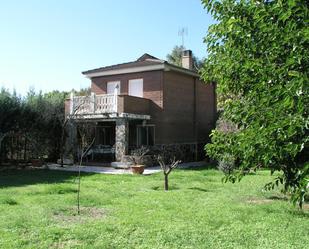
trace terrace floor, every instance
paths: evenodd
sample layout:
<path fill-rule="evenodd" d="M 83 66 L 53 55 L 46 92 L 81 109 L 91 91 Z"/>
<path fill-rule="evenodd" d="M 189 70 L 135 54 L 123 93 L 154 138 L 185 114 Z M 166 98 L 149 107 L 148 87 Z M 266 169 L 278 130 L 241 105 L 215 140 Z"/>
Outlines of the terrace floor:
<path fill-rule="evenodd" d="M 100 166 L 84 165 L 80 166 L 80 171 L 83 172 L 91 173 L 108 174 L 132 174 L 131 170 L 129 169 L 114 168 L 109 165 L 111 164 L 104 164 L 104 166 Z M 49 164 L 48 163 L 47 168 L 51 170 L 58 170 L 63 171 L 78 172 L 79 170 L 79 166 L 77 165 L 64 165 L 64 167 L 62 167 L 58 164 Z M 202 166 L 206 164 L 203 160 L 198 162 L 193 162 L 183 163 L 179 164 L 178 168 L 185 168 L 198 167 Z M 152 167 L 146 167 L 143 174 L 145 175 L 149 175 L 155 173 L 160 172 L 161 170 L 160 166 L 156 166 Z"/>

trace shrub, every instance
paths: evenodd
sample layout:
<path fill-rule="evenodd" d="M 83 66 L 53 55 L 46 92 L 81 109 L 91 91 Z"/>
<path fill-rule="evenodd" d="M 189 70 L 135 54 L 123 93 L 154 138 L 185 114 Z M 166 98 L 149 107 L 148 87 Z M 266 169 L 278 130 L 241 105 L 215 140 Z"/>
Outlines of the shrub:
<path fill-rule="evenodd" d="M 218 169 L 222 171 L 224 174 L 228 174 L 232 173 L 232 172 L 235 168 L 235 159 L 232 155 L 228 154 L 224 154 L 224 156 L 219 160 L 218 165 Z"/>

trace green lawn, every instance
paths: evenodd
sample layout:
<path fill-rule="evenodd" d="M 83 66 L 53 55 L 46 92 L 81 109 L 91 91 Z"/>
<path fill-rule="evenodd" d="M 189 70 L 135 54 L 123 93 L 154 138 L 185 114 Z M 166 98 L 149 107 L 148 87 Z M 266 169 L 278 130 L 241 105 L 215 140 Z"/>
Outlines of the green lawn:
<path fill-rule="evenodd" d="M 147 176 L 86 174 L 82 176 L 81 195 L 82 214 L 76 217 L 76 173 L 43 170 L 31 171 L 14 171 L 0 172 L 0 248 L 152 248 L 273 248 L 309 248 L 309 210 L 300 211 L 285 200 L 278 190 L 273 192 L 262 192 L 262 186 L 272 179 L 266 171 L 245 177 L 239 184 L 221 184 L 222 173 L 211 169 L 200 170 L 176 170 L 170 174 L 170 191 L 163 192 L 162 174 Z"/>

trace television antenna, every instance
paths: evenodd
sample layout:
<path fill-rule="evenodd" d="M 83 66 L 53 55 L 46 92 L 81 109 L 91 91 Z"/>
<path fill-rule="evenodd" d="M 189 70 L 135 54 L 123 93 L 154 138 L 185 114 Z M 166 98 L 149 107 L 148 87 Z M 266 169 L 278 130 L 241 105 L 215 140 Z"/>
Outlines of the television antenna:
<path fill-rule="evenodd" d="M 188 35 L 188 28 L 187 27 L 184 27 L 180 28 L 178 32 L 178 36 L 181 36 L 182 40 L 182 47 L 184 47 L 184 37 Z"/>

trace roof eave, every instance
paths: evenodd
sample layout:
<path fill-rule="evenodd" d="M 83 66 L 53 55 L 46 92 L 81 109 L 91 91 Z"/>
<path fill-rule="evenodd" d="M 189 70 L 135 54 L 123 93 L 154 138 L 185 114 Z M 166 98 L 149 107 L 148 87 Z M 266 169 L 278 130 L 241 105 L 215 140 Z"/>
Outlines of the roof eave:
<path fill-rule="evenodd" d="M 173 64 L 166 63 L 165 66 L 165 71 L 174 71 L 189 75 L 195 77 L 200 77 L 200 75 L 196 72 L 195 71 L 180 67 L 172 65 Z"/>
<path fill-rule="evenodd" d="M 143 66 L 119 69 L 115 69 L 107 70 L 99 72 L 82 72 L 82 74 L 86 76 L 88 78 L 92 78 L 105 76 L 120 75 L 118 74 L 136 73 L 140 72 L 153 71 L 161 70 L 168 71 L 174 71 L 189 75 L 195 77 L 199 77 L 199 74 L 195 72 L 194 71 L 179 67 L 173 65 L 168 63 L 161 63 L 163 64 L 155 65 Z"/>
<path fill-rule="evenodd" d="M 119 69 L 115 69 L 107 70 L 99 72 L 82 72 L 87 78 L 91 78 L 105 76 L 117 75 L 122 74 L 133 73 L 149 71 L 164 70 L 164 64 L 160 64 L 158 65 L 154 65 L 135 67 Z"/>

